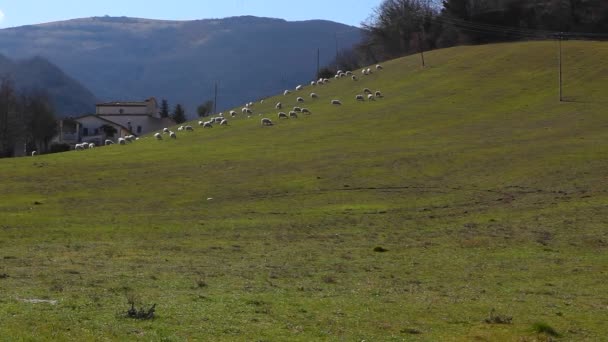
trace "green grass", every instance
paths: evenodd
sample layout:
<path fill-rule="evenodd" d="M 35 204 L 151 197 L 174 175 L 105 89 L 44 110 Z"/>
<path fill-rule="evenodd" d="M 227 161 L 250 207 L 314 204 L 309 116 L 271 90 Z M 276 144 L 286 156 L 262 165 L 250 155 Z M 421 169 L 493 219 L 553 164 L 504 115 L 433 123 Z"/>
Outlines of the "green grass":
<path fill-rule="evenodd" d="M 254 106 L 255 116 L 230 119 L 230 126 L 179 134 L 176 141 L 145 138 L 132 145 L 0 161 L 0 276 L 0 330 L 6 340 L 226 340 L 267 341 L 300 340 L 531 341 L 541 337 L 529 328 L 536 322 L 545 322 L 567 340 L 600 340 L 607 335 L 608 275 L 607 157 L 608 43 L 565 42 L 565 103 L 557 102 L 556 45 L 553 41 L 454 48 L 426 53 L 428 68 L 420 69 L 417 55 L 385 63 L 385 69 L 355 83 L 347 78 L 313 88 L 322 98 L 310 102 L 311 86 L 302 91 L 313 115 L 278 122 L 274 105 L 279 100 L 290 108 L 299 94 L 274 97 Z M 129 298 L 135 298 L 141 307 L 157 303 L 157 317 L 147 322 L 124 318 Z M 358 104 L 354 97 L 365 87 L 384 92 L 385 98 Z M 490 311 L 513 318 L 511 324 L 485 324 Z M 274 127 L 260 127 L 258 112 L 275 120 Z M 24 302 L 32 298 L 58 300 L 57 305 Z M 341 108 L 328 104 L 333 97 L 343 100 Z"/>

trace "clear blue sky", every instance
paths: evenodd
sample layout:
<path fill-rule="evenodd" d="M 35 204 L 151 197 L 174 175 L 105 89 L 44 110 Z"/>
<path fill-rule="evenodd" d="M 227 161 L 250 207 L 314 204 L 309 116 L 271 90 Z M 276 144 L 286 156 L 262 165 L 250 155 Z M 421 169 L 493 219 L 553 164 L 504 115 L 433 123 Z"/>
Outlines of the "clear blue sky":
<path fill-rule="evenodd" d="M 382 0 L 223 0 L 182 0 L 164 1 L 142 0 L 0 0 L 0 28 L 11 27 L 77 18 L 108 15 L 113 16 L 125 16 L 155 19 L 184 20 L 212 18 L 221 18 L 230 16 L 249 15 L 281 18 L 289 20 L 325 19 L 357 26 L 369 16 Z"/>

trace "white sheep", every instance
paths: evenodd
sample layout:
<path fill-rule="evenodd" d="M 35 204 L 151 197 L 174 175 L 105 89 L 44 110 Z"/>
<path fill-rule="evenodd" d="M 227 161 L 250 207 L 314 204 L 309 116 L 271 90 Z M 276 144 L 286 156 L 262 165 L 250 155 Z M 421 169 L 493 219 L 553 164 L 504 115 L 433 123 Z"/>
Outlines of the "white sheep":
<path fill-rule="evenodd" d="M 383 69 L 382 65 L 378 64 L 376 66 L 377 71 L 378 70 L 382 70 Z"/>
<path fill-rule="evenodd" d="M 198 123 L 199 126 L 201 126 L 205 123 L 204 122 L 199 120 Z"/>
<path fill-rule="evenodd" d="M 316 86 L 317 84 L 317 82 L 315 81 L 311 81 L 310 84 L 312 86 Z"/>
<path fill-rule="evenodd" d="M 382 98 L 383 96 L 381 92 L 380 91 L 376 91 L 375 93 L 375 97 L 377 97 Z"/>
<path fill-rule="evenodd" d="M 298 85 L 295 89 L 297 91 L 299 91 L 303 89 L 303 86 L 302 85 Z"/>
<path fill-rule="evenodd" d="M 84 150 L 84 144 L 75 144 L 75 150 Z"/>
<path fill-rule="evenodd" d="M 231 117 L 233 117 L 237 116 L 237 112 L 233 110 L 231 111 L 230 112 Z"/>
<path fill-rule="evenodd" d="M 303 110 L 299 107 L 295 107 L 294 106 L 293 111 L 297 112 L 301 112 Z"/>
<path fill-rule="evenodd" d="M 261 121 L 261 125 L 264 126 L 272 126 L 273 124 L 273 122 L 268 118 L 262 118 Z"/>
<path fill-rule="evenodd" d="M 280 112 L 278 113 L 278 117 L 279 119 L 283 118 L 287 119 L 288 117 L 286 113 L 284 112 Z M 291 112 L 290 113 L 291 115 Z"/>
<path fill-rule="evenodd" d="M 104 141 L 104 145 L 106 145 L 106 146 L 114 144 L 115 143 L 111 140 L 107 139 Z"/>
<path fill-rule="evenodd" d="M 178 126 L 178 131 L 183 131 L 184 130 L 184 126 L 180 126 L 179 128 Z"/>
<path fill-rule="evenodd" d="M 118 144 L 121 145 L 125 145 L 126 143 L 126 139 L 122 138 L 119 138 L 118 140 Z"/>
<path fill-rule="evenodd" d="M 372 94 L 368 94 L 368 100 L 372 101 L 375 100 L 374 95 Z"/>
<path fill-rule="evenodd" d="M 336 74 L 339 74 L 337 75 L 344 73 L 344 71 L 340 70 L 338 70 Z"/>
<path fill-rule="evenodd" d="M 228 121 L 227 119 L 223 119 L 220 123 L 221 126 L 226 126 L 228 125 Z"/>
<path fill-rule="evenodd" d="M 296 112 L 294 111 L 290 111 L 289 114 L 290 117 L 293 118 L 298 118 L 298 116 Z"/>
<path fill-rule="evenodd" d="M 359 101 L 364 101 L 364 96 L 360 94 L 359 94 L 357 95 L 356 96 L 356 100 Z"/>
<path fill-rule="evenodd" d="M 157 140 L 162 140 L 162 136 L 161 133 L 155 133 L 154 136 Z"/>
<path fill-rule="evenodd" d="M 192 126 L 188 125 L 184 127 L 186 131 L 192 131 L 194 130 Z"/>
<path fill-rule="evenodd" d="M 330 80 L 326 78 L 323 79 L 324 83 L 330 83 Z"/>
<path fill-rule="evenodd" d="M 283 94 L 285 95 L 283 96 L 285 96 L 291 93 L 291 91 L 287 90 L 285 90 Z"/>
<path fill-rule="evenodd" d="M 260 102 L 260 104 L 263 104 L 264 103 L 264 99 L 261 99 Z"/>
<path fill-rule="evenodd" d="M 223 111 L 222 113 L 221 111 L 218 115 L 218 116 L 223 117 L 224 117 Z"/>
<path fill-rule="evenodd" d="M 354 75 L 352 75 L 351 78 L 353 81 L 357 81 L 359 79 Z"/>
<path fill-rule="evenodd" d="M 163 127 L 163 134 L 168 134 L 169 133 L 169 129 L 165 127 L 164 129 Z"/>
<path fill-rule="evenodd" d="M 213 118 L 212 121 L 216 123 L 221 123 L 222 119 L 223 120 L 225 119 L 221 117 L 215 117 L 217 118 Z"/>
<path fill-rule="evenodd" d="M 312 98 L 318 98 L 318 94 L 314 93 L 311 93 L 310 96 Z"/>
<path fill-rule="evenodd" d="M 346 71 L 345 74 L 347 76 L 351 76 L 353 74 L 352 71 Z"/>
<path fill-rule="evenodd" d="M 372 92 L 370 89 L 366 88 L 364 88 L 363 91 L 365 94 L 371 94 Z"/>
<path fill-rule="evenodd" d="M 31 154 L 32 158 L 33 157 L 37 155 L 37 151 L 32 151 Z"/>
<path fill-rule="evenodd" d="M 366 70 L 367 74 L 371 74 L 372 72 L 371 68 L 367 68 Z"/>
<path fill-rule="evenodd" d="M 213 128 L 212 121 L 208 121 L 206 122 L 203 123 L 203 128 Z"/>
<path fill-rule="evenodd" d="M 278 102 L 275 106 L 276 109 L 282 109 L 282 103 L 280 102 Z"/>
<path fill-rule="evenodd" d="M 301 111 L 301 113 L 305 114 L 309 114 L 309 115 L 311 114 L 310 110 L 306 108 L 302 108 Z"/>
<path fill-rule="evenodd" d="M 334 105 L 340 105 L 342 104 L 340 100 L 335 99 L 331 101 L 331 104 Z"/>
<path fill-rule="evenodd" d="M 177 137 L 176 133 L 171 131 L 169 134 L 171 138 L 176 139 Z"/>
<path fill-rule="evenodd" d="M 296 101 L 300 103 L 304 102 L 304 98 L 300 97 L 297 97 Z"/>
<path fill-rule="evenodd" d="M 91 149 L 95 148 L 96 145 L 93 143 L 89 143 L 89 149 Z"/>

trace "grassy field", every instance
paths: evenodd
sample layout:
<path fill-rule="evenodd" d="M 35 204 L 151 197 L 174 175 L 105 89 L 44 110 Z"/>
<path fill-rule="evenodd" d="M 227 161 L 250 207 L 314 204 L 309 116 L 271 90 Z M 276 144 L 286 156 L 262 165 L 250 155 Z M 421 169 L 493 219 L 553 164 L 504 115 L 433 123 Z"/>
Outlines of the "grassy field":
<path fill-rule="evenodd" d="M 564 46 L 564 103 L 557 99 L 557 46 L 554 41 L 450 48 L 426 53 L 428 68 L 420 69 L 418 55 L 384 63 L 385 69 L 356 82 L 346 78 L 255 104 L 253 117 L 230 119 L 230 126 L 180 133 L 177 140 L 144 138 L 135 144 L 36 157 L 0 160 L 0 332 L 3 340 L 66 340 L 363 341 L 547 341 L 553 339 L 598 341 L 608 337 L 608 157 L 608 43 L 566 42 Z M 274 105 L 279 100 L 289 108 L 302 93 L 313 115 L 278 122 Z M 144 321 L 124 318 L 130 300 L 147 307 L 156 302 L 156 319 Z M 357 104 L 355 97 L 365 87 L 384 92 L 385 98 Z M 277 125 L 261 128 L 259 112 L 273 119 Z M 512 318 L 511 324 L 486 323 L 491 317 Z M 309 100 L 311 90 L 321 95 L 318 101 Z M 335 97 L 344 103 L 340 107 L 328 104 Z M 32 304 L 31 299 L 57 301 Z"/>

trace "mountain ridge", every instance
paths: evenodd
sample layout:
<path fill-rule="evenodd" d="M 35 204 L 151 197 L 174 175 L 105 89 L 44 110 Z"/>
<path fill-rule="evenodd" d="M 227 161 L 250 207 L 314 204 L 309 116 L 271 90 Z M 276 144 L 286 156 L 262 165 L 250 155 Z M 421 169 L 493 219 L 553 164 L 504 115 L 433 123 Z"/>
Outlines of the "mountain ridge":
<path fill-rule="evenodd" d="M 317 49 L 320 53 L 321 66 L 328 63 L 335 57 L 336 48 L 349 48 L 360 40 L 361 32 L 358 28 L 325 20 L 290 21 L 282 19 L 251 16 L 175 21 L 125 17 L 90 17 L 0 30 L 0 52 L 12 58 L 24 58 L 41 55 L 56 64 L 77 80 L 88 87 L 104 102 L 118 98 L 141 99 L 151 97 L 168 99 L 171 105 L 183 103 L 192 117 L 197 105 L 213 97 L 214 83 L 219 82 L 218 109 L 230 108 L 241 102 L 251 101 L 313 79 L 316 75 Z M 248 87 L 256 79 L 256 87 Z"/>

